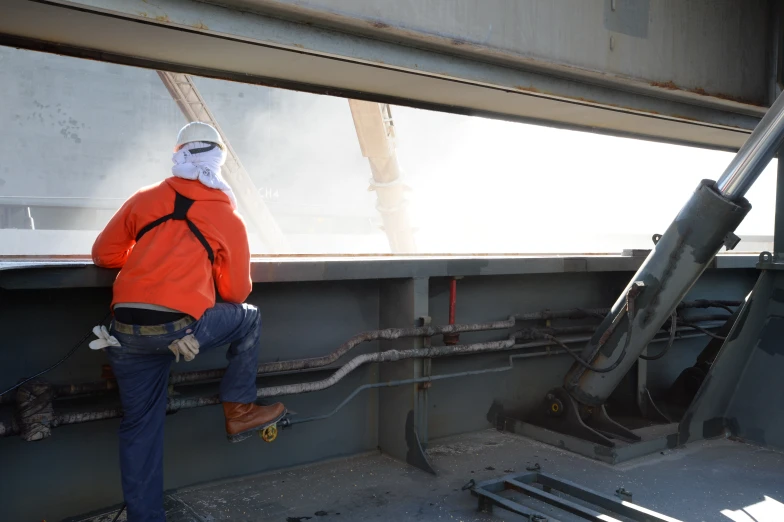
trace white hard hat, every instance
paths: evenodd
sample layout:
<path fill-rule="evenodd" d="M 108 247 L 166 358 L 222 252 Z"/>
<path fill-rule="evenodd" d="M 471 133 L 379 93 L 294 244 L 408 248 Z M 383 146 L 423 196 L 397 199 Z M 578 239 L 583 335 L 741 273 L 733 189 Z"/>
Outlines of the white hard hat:
<path fill-rule="evenodd" d="M 221 149 L 225 150 L 225 145 L 218 131 L 212 126 L 206 123 L 200 122 L 191 122 L 184 126 L 179 132 L 176 145 L 174 150 L 177 151 L 185 144 L 193 142 L 208 142 L 217 144 Z"/>

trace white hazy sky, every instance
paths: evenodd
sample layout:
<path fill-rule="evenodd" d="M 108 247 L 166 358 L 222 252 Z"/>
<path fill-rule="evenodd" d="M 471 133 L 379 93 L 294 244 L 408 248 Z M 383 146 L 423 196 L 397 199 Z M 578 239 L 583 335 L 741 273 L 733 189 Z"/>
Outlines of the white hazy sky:
<path fill-rule="evenodd" d="M 593 245 L 594 251 L 618 251 L 624 248 L 650 248 L 650 236 L 664 231 L 702 179 L 718 179 L 731 159 L 731 153 L 522 124 L 490 119 L 446 114 L 394 106 L 393 111 L 400 161 L 412 191 L 409 196 L 413 220 L 419 228 L 418 241 L 428 251 L 454 251 L 456 233 L 468 250 L 493 252 L 528 251 L 584 251 L 583 244 Z M 754 207 L 740 228 L 739 234 L 772 235 L 775 203 L 775 159 L 746 196 Z"/>
<path fill-rule="evenodd" d="M 404 180 L 412 189 L 407 195 L 419 253 L 527 253 L 618 252 L 626 248 L 650 248 L 650 236 L 664 231 L 702 178 L 717 179 L 733 155 L 727 153 L 394 106 L 392 111 Z M 139 188 L 169 176 L 171 165 L 171 145 L 184 120 L 154 71 L 0 47 L 0 59 L 13 70 L 49 70 L 59 81 L 29 84 L 25 75 L 0 75 L 0 90 L 6 99 L 0 106 L 0 115 L 10 122 L 8 138 L 0 142 L 5 161 L 0 166 L 0 196 L 98 198 L 105 205 L 117 205 Z M 370 168 L 362 154 L 346 99 L 203 78 L 195 82 L 276 218 L 288 228 L 293 253 L 388 253 L 389 243 L 382 229 L 376 193 L 367 191 Z M 71 212 L 58 217 L 36 209 L 36 230 L 0 229 L 0 254 L 88 254 L 98 227 L 91 210 L 77 217 Z M 775 196 L 775 161 L 747 195 L 754 208 L 739 229 L 740 235 L 773 235 Z M 73 233 L 65 233 L 71 218 L 75 220 Z M 745 241 L 739 248 L 763 248 Z"/>

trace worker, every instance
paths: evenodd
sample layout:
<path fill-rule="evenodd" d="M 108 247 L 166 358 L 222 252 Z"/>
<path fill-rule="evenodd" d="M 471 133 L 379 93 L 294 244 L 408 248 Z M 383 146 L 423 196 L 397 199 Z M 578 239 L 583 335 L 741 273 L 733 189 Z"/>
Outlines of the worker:
<path fill-rule="evenodd" d="M 105 347 L 118 387 L 124 415 L 119 430 L 122 485 L 129 521 L 165 522 L 163 503 L 163 428 L 167 405 L 168 378 L 171 365 L 182 356 L 188 362 L 202 352 L 228 344 L 228 366 L 219 388 L 228 440 L 236 443 L 280 420 L 286 412 L 283 404 L 257 405 L 257 375 L 261 325 L 259 309 L 244 302 L 251 290 L 249 242 L 244 222 L 237 211 L 235 195 L 220 173 L 226 158 L 226 146 L 216 128 L 201 122 L 192 122 L 180 130 L 174 150 L 172 176 L 155 185 L 143 188 L 128 199 L 97 237 L 92 250 L 93 263 L 101 267 L 121 269 L 113 285 L 113 319 L 110 329 L 97 330 L 99 346 Z M 224 302 L 216 303 L 215 288 Z"/>

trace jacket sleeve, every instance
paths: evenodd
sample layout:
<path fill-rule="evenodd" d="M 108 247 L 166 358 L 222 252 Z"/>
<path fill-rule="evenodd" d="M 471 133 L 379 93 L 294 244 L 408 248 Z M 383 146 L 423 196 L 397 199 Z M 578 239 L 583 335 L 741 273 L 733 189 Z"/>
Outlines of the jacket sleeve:
<path fill-rule="evenodd" d="M 234 303 L 243 303 L 251 293 L 252 283 L 250 272 L 250 251 L 246 227 L 241 217 L 234 211 L 231 226 L 224 232 L 225 246 L 218 252 L 213 269 L 213 275 L 219 294 L 224 301 Z"/>
<path fill-rule="evenodd" d="M 132 232 L 132 223 L 129 223 L 132 208 L 136 195 L 134 195 L 118 210 L 95 240 L 92 250 L 92 259 L 97 266 L 105 268 L 122 268 L 126 262 L 135 244 L 135 237 Z"/>

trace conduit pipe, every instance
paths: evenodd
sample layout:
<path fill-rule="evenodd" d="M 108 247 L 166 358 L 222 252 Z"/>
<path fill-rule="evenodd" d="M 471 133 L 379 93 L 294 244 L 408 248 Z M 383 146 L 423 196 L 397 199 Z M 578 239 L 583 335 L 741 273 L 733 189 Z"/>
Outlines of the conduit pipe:
<path fill-rule="evenodd" d="M 566 310 L 546 310 L 531 313 L 517 314 L 504 321 L 468 324 L 456 324 L 407 328 L 393 328 L 364 332 L 353 337 L 325 356 L 305 359 L 278 361 L 260 364 L 257 373 L 260 376 L 277 373 L 316 369 L 326 367 L 334 363 L 354 348 L 364 342 L 424 336 L 432 336 L 507 329 L 514 327 L 517 322 L 568 319 L 603 318 L 610 312 L 610 308 L 587 309 L 575 308 Z M 117 386 L 114 380 L 101 381 L 53 386 L 55 397 L 62 397 L 97 393 L 116 390 Z M 184 384 L 191 384 L 221 379 L 225 373 L 225 368 L 175 373 L 170 376 L 169 384 L 174 386 Z M 717 300 L 697 300 L 680 304 L 679 309 L 727 308 L 741 305 L 739 301 Z M 0 395 L 0 404 L 13 403 L 13 394 Z M 689 319 L 692 321 L 721 319 L 720 315 Z M 551 334 L 569 333 L 564 331 Z"/>
<path fill-rule="evenodd" d="M 445 374 L 402 380 L 377 383 L 370 383 L 359 386 L 331 411 L 325 414 L 309 417 L 288 419 L 285 426 L 289 426 L 326 419 L 333 416 L 361 392 L 365 390 L 378 388 L 430 382 L 441 380 L 491 373 L 498 373 L 512 370 L 514 366 L 514 360 L 521 359 L 566 354 L 566 350 L 561 349 L 551 350 L 548 345 L 548 351 L 528 352 L 510 355 L 508 365 L 480 370 L 475 370 Z M 678 339 L 687 339 L 701 337 L 705 334 L 692 334 L 678 337 Z M 562 341 L 566 343 L 583 342 L 588 338 L 577 339 Z M 653 339 L 652 343 L 668 341 L 666 337 Z M 515 348 L 521 346 L 516 344 Z"/>
<path fill-rule="evenodd" d="M 391 328 L 364 332 L 354 336 L 327 355 L 311 358 L 270 362 L 261 364 L 256 375 L 262 375 L 322 368 L 334 363 L 354 348 L 362 343 L 379 340 L 392 340 L 404 338 L 500 330 L 514 328 L 516 319 L 511 315 L 507 320 L 482 323 L 404 328 Z M 68 396 L 116 390 L 116 383 L 111 380 L 95 382 L 54 386 L 55 396 Z M 221 379 L 225 373 L 225 368 L 177 373 L 170 375 L 169 385 L 188 384 Z M 0 404 L 12 401 L 10 394 L 0 398 Z M 529 320 L 528 317 L 520 320 Z M 538 314 L 526 314 L 529 316 Z"/>
<path fill-rule="evenodd" d="M 456 305 L 457 279 L 453 277 L 450 281 L 449 292 L 448 325 L 454 325 L 456 317 Z M 443 335 L 443 344 L 450 345 L 455 345 L 459 343 L 459 334 L 449 333 Z"/>
<path fill-rule="evenodd" d="M 515 349 L 524 349 L 556 346 L 555 341 L 541 340 L 520 344 L 515 344 L 515 336 L 507 340 L 465 345 L 448 346 L 425 349 L 392 350 L 375 354 L 364 354 L 353 359 L 345 366 L 340 368 L 331 376 L 324 380 L 298 384 L 264 388 L 259 390 L 258 397 L 270 397 L 311 392 L 322 390 L 335 384 L 357 367 L 372 362 L 381 362 L 398 360 L 406 358 L 435 357 L 476 353 L 490 353 Z M 92 411 L 54 414 L 48 425 L 54 428 L 67 425 L 122 417 L 121 407 Z M 308 420 L 317 420 L 331 416 L 361 391 L 370 388 L 404 385 L 410 382 L 424 382 L 499 371 L 504 371 L 497 368 L 424 377 L 414 381 L 408 380 L 377 383 L 361 386 L 330 414 L 313 418 Z M 203 397 L 169 398 L 167 406 L 167 413 L 172 413 L 182 410 L 220 404 L 218 396 Z M 566 354 L 564 350 L 549 350 L 540 352 L 517 354 L 513 358 L 525 358 Z M 8 423 L 0 422 L 0 438 L 19 434 L 18 428 Z M 578 336 L 564 339 L 560 341 L 569 344 L 586 342 L 590 336 Z M 705 336 L 700 333 L 689 335 L 679 336 L 678 339 L 688 339 Z M 717 328 L 720 324 L 705 324 L 706 328 Z M 653 339 L 653 343 L 667 340 L 667 337 Z M 679 332 L 689 328 L 678 328 Z M 306 421 L 300 418 L 296 423 Z"/>

